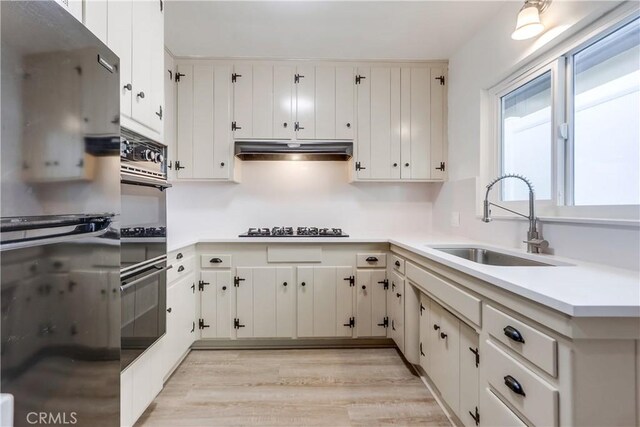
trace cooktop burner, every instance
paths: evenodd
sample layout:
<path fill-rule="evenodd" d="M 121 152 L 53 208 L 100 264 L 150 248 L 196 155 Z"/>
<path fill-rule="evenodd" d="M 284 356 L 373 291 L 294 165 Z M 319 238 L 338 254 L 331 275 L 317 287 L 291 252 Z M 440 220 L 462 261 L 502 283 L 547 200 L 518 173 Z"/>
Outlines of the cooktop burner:
<path fill-rule="evenodd" d="M 166 227 L 129 227 L 121 229 L 121 237 L 125 238 L 158 237 L 166 237 Z"/>
<path fill-rule="evenodd" d="M 249 228 L 248 231 L 243 234 L 239 235 L 239 237 L 348 237 L 348 235 L 343 233 L 342 229 L 338 228 L 301 227 L 293 228 L 295 227 L 275 227 L 271 228 Z"/>

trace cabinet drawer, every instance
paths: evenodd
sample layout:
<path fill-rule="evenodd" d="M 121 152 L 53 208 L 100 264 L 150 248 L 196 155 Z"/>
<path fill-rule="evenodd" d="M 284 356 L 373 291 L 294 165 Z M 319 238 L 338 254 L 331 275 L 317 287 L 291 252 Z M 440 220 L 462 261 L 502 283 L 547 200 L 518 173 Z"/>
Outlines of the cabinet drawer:
<path fill-rule="evenodd" d="M 391 264 L 394 270 L 398 272 L 403 275 L 405 274 L 405 260 L 395 255 L 391 255 Z"/>
<path fill-rule="evenodd" d="M 201 268 L 231 268 L 231 261 L 232 255 L 210 254 L 205 254 L 200 256 L 200 262 Z"/>
<path fill-rule="evenodd" d="M 386 254 L 382 253 L 357 253 L 357 267 L 361 268 L 362 267 L 386 267 Z"/>
<path fill-rule="evenodd" d="M 170 284 L 176 280 L 178 280 L 187 276 L 194 270 L 195 266 L 195 257 L 183 259 L 180 261 L 174 262 L 171 264 L 173 267 L 167 271 L 167 283 Z"/>
<path fill-rule="evenodd" d="M 426 271 L 407 261 L 406 266 L 406 274 L 407 278 L 419 286 L 426 292 L 439 299 L 472 322 L 477 325 L 481 325 L 481 300 L 463 290 L 459 287 Z"/>
<path fill-rule="evenodd" d="M 546 335 L 523 322 L 519 321 L 496 309 L 487 305 L 484 314 L 484 326 L 491 336 L 530 361 L 553 376 L 557 376 L 557 344 L 556 340 Z"/>
<path fill-rule="evenodd" d="M 482 360 L 486 360 L 486 378 L 493 388 L 535 425 L 544 426 L 558 426 L 558 391 L 548 383 L 500 349 L 490 341 L 486 341 Z"/>
<path fill-rule="evenodd" d="M 527 425 L 501 401 L 492 391 L 486 388 L 482 392 L 482 413 L 481 424 L 485 426 L 496 427 L 524 427 Z"/>
<path fill-rule="evenodd" d="M 193 256 L 194 256 L 195 250 L 194 246 L 190 246 L 188 247 L 173 251 L 168 254 L 168 264 L 175 264 Z"/>

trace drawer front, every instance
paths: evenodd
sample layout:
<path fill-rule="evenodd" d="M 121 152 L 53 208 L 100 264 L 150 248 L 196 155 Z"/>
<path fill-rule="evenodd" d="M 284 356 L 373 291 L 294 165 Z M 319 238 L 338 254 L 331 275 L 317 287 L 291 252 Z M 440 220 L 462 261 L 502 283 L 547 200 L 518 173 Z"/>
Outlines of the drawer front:
<path fill-rule="evenodd" d="M 482 392 L 481 404 L 482 410 L 482 416 L 479 423 L 483 426 L 492 427 L 524 427 L 527 425 L 499 399 L 492 391 L 486 388 Z"/>
<path fill-rule="evenodd" d="M 361 268 L 362 267 L 386 267 L 386 254 L 382 253 L 357 253 L 357 267 Z"/>
<path fill-rule="evenodd" d="M 231 255 L 213 254 L 205 254 L 200 256 L 200 264 L 201 268 L 231 268 L 231 261 L 232 257 Z"/>
<path fill-rule="evenodd" d="M 542 426 L 558 426 L 558 391 L 523 365 L 498 348 L 491 341 L 485 341 L 485 347 L 483 353 L 483 364 L 486 359 L 486 376 L 487 380 L 495 390 L 535 425 Z M 514 390 L 521 390 L 520 394 Z"/>
<path fill-rule="evenodd" d="M 484 314 L 484 327 L 493 338 L 503 343 L 512 350 L 516 352 L 553 376 L 557 376 L 557 341 L 532 327 L 490 306 L 486 306 Z"/>
<path fill-rule="evenodd" d="M 168 255 L 168 264 L 175 264 L 193 256 L 194 256 L 195 252 L 195 246 L 188 246 L 190 247 L 182 248 L 177 250 L 171 251 Z"/>
<path fill-rule="evenodd" d="M 423 269 L 418 267 L 408 261 L 406 264 L 406 277 L 427 292 L 439 299 L 472 322 L 477 325 L 481 325 L 481 300 L 463 290 L 459 287 L 432 274 Z"/>
<path fill-rule="evenodd" d="M 170 284 L 175 281 L 183 278 L 187 276 L 194 271 L 195 267 L 195 258 L 191 257 L 175 262 L 171 264 L 173 267 L 167 271 L 167 283 Z"/>
<path fill-rule="evenodd" d="M 393 269 L 403 275 L 405 274 L 405 260 L 395 255 L 391 255 L 391 264 Z"/>

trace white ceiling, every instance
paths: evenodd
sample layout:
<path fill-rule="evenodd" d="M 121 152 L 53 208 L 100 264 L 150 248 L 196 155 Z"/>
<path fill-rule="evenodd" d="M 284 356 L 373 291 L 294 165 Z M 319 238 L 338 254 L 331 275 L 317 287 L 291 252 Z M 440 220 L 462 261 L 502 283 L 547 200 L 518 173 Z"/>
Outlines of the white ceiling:
<path fill-rule="evenodd" d="M 165 43 L 174 55 L 231 58 L 344 59 L 447 59 L 493 15 L 504 5 L 504 1 L 389 1 L 385 2 L 357 1 L 199 1 L 170 0 L 166 7 Z"/>

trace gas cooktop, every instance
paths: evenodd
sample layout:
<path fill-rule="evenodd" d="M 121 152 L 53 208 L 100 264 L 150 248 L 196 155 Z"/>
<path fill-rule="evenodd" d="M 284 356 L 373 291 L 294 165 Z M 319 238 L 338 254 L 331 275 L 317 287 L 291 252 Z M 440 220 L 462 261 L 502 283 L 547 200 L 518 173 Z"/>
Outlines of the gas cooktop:
<path fill-rule="evenodd" d="M 243 234 L 239 235 L 239 237 L 348 237 L 348 235 L 343 233 L 342 229 L 338 228 L 301 227 L 293 228 L 295 227 L 274 227 L 272 228 L 250 228 Z"/>
<path fill-rule="evenodd" d="M 121 229 L 121 237 L 126 238 L 136 238 L 159 237 L 166 237 L 166 227 L 128 227 Z"/>

